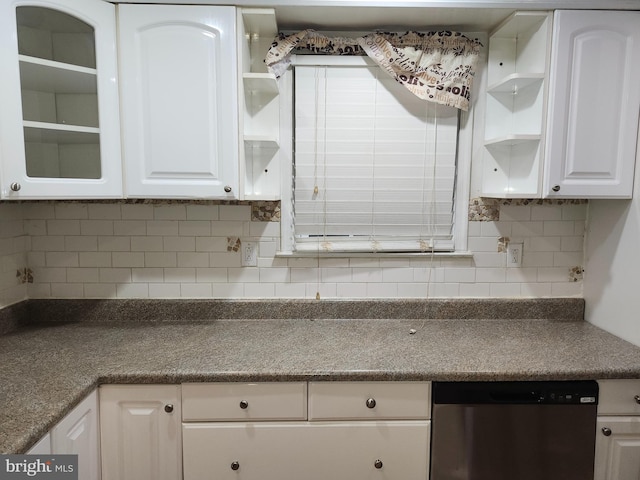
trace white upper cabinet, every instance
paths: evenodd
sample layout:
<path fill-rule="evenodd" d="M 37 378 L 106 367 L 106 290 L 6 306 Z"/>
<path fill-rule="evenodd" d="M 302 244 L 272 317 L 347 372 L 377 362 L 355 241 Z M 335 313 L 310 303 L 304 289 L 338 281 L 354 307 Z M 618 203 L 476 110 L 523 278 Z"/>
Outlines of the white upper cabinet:
<path fill-rule="evenodd" d="M 122 197 L 115 25 L 115 6 L 99 0 L 5 0 L 0 5 L 0 61 L 3 71 L 0 92 L 0 155 L 1 179 L 0 196 L 4 199 L 77 198 Z"/>
<path fill-rule="evenodd" d="M 236 24 L 235 8 L 220 6 L 118 5 L 123 150 L 125 169 L 125 195 L 131 197 L 236 199 L 239 195 L 238 152 L 238 118 Z"/>
<path fill-rule="evenodd" d="M 586 11 L 557 11 L 554 18 L 554 27 L 548 131 L 547 165 L 544 181 L 544 196 L 555 197 L 630 198 L 632 194 L 640 102 L 640 12 Z"/>

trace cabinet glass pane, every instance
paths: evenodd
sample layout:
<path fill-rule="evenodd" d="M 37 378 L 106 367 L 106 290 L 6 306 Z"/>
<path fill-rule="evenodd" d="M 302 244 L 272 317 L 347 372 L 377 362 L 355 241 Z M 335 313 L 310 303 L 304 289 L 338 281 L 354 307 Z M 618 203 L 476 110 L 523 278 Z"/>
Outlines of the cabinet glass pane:
<path fill-rule="evenodd" d="M 92 26 L 66 13 L 48 8 L 23 6 L 16 8 L 19 58 L 27 176 L 42 178 L 76 178 L 101 179 L 101 167 L 95 45 L 95 33 Z"/>

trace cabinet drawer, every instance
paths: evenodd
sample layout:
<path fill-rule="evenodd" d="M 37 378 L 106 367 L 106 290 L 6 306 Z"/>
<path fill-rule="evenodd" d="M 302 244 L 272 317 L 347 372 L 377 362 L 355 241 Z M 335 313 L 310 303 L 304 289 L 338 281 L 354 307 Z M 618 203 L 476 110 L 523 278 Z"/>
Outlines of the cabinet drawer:
<path fill-rule="evenodd" d="M 640 415 L 640 380 L 599 380 L 599 396 L 598 415 Z"/>
<path fill-rule="evenodd" d="M 307 416 L 307 385 L 303 383 L 226 383 L 204 384 L 183 384 L 182 388 L 183 398 L 183 421 L 248 421 L 271 420 L 305 420 Z"/>
<path fill-rule="evenodd" d="M 356 419 L 430 419 L 430 382 L 310 382 L 309 387 L 309 420 Z"/>

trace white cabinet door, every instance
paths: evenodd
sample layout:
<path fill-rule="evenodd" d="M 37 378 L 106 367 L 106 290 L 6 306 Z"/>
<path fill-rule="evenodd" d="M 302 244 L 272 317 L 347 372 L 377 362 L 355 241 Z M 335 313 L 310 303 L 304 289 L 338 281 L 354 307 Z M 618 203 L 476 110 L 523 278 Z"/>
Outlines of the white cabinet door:
<path fill-rule="evenodd" d="M 180 387 L 172 385 L 109 385 L 100 387 L 100 413 L 102 464 L 102 480 L 178 480 L 182 478 L 181 452 L 181 428 Z"/>
<path fill-rule="evenodd" d="M 597 422 L 595 468 L 594 480 L 638 480 L 640 476 L 640 416 L 625 416 L 613 417 L 599 416 Z"/>
<path fill-rule="evenodd" d="M 122 197 L 121 155 L 117 75 L 115 6 L 99 0 L 7 0 L 0 3 L 0 64 L 2 68 L 2 81 L 0 91 L 0 161 L 1 176 L 0 197 L 6 199 L 95 198 Z"/>
<path fill-rule="evenodd" d="M 428 421 L 362 421 L 358 422 L 313 422 L 199 423 L 185 424 L 183 428 L 184 448 L 184 480 L 197 480 L 205 478 L 228 479 L 260 479 L 351 480 L 382 479 L 425 480 L 428 476 L 428 460 L 430 429 Z"/>
<path fill-rule="evenodd" d="M 71 411 L 66 417 L 55 426 L 51 432 L 51 454 L 78 454 L 78 476 L 84 480 L 100 480 L 100 461 L 98 415 L 98 398 L 97 391 L 94 391 Z"/>
<path fill-rule="evenodd" d="M 556 11 L 552 47 L 549 114 L 545 162 L 544 195 L 549 197 L 630 198 L 632 194 L 640 99 L 640 12 L 584 11 Z"/>
<path fill-rule="evenodd" d="M 27 453 L 31 455 L 49 455 L 52 453 L 51 448 L 51 435 L 52 434 L 48 433 L 40 439 Z"/>
<path fill-rule="evenodd" d="M 119 31 L 119 50 L 126 195 L 130 197 L 191 198 L 209 198 L 234 199 L 238 197 L 238 177 L 237 62 L 235 11 L 234 7 L 212 6 L 120 5 L 118 9 Z"/>

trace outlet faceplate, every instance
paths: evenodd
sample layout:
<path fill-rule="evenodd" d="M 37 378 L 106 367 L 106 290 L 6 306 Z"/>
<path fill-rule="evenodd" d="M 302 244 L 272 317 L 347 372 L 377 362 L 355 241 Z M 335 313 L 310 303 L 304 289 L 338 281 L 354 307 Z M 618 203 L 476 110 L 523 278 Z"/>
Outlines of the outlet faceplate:
<path fill-rule="evenodd" d="M 509 243 L 507 250 L 507 267 L 519 267 L 522 265 L 523 243 Z"/>
<path fill-rule="evenodd" d="M 241 242 L 241 250 L 242 254 L 241 265 L 244 266 L 257 266 L 257 246 L 256 242 Z"/>

